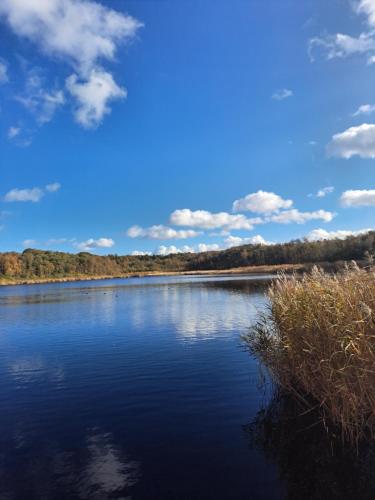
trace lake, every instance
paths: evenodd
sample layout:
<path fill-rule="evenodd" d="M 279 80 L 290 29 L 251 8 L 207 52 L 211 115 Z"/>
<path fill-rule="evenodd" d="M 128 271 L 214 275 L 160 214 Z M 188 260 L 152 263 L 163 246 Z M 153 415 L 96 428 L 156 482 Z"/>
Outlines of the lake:
<path fill-rule="evenodd" d="M 66 499 L 216 499 L 282 499 L 284 490 L 277 469 L 257 447 L 252 446 L 246 428 L 269 398 L 261 384 L 258 364 L 245 349 L 241 339 L 265 304 L 265 277 L 154 277 L 132 279 L 5 287 L 0 288 L 0 496 L 1 500 Z"/>

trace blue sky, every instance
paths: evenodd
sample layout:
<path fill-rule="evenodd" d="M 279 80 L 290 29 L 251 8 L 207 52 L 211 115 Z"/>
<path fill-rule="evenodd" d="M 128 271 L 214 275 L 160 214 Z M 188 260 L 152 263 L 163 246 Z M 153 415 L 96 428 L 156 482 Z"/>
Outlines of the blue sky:
<path fill-rule="evenodd" d="M 134 1 L 32 0 L 3 0 L 0 6 L 1 45 L 0 50 L 1 132 L 0 169 L 0 251 L 21 250 L 27 247 L 75 252 L 86 250 L 101 254 L 111 253 L 196 251 L 254 242 L 275 242 L 307 237 L 311 239 L 337 237 L 375 227 L 375 0 L 294 0 L 276 1 L 246 0 L 138 0 Z"/>

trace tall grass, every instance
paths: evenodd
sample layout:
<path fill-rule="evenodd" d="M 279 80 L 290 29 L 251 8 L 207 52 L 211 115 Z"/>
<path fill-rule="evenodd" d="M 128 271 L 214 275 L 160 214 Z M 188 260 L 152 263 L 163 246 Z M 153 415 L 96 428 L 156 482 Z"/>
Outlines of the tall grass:
<path fill-rule="evenodd" d="M 278 383 L 284 388 L 294 393 L 302 400 L 313 398 L 320 407 L 325 418 L 340 426 L 344 436 L 355 443 L 363 437 L 375 437 L 375 271 L 360 269 L 354 264 L 338 275 L 330 275 L 316 268 L 301 278 L 281 276 L 274 282 L 269 292 L 270 305 L 267 313 L 261 316 L 248 338 L 252 352 L 259 356 Z"/>

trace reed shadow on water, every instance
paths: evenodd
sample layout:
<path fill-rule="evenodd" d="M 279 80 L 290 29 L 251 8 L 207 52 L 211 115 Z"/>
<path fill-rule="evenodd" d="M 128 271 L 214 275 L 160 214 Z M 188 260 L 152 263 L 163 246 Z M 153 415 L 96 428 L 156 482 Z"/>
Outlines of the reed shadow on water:
<path fill-rule="evenodd" d="M 341 430 L 326 427 L 319 408 L 308 411 L 294 396 L 287 392 L 277 388 L 269 404 L 260 410 L 253 421 L 243 426 L 244 431 L 251 447 L 263 453 L 268 461 L 277 465 L 279 477 L 284 483 L 285 491 L 285 500 L 329 500 L 333 499 L 356 500 L 369 500 L 375 498 L 375 444 L 363 441 L 359 443 L 358 448 L 342 440 Z"/>

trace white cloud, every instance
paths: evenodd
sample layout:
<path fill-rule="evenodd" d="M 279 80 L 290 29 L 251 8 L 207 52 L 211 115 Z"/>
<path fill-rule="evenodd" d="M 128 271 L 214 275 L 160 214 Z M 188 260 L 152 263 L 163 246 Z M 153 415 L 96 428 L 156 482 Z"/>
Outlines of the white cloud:
<path fill-rule="evenodd" d="M 38 202 L 44 195 L 43 189 L 36 188 L 25 189 L 21 189 L 15 188 L 9 191 L 4 197 L 4 201 L 9 202 L 25 202 L 29 201 L 34 202 Z"/>
<path fill-rule="evenodd" d="M 96 239 L 90 238 L 87 240 L 82 242 L 76 243 L 73 245 L 79 250 L 88 252 L 94 250 L 94 249 L 109 248 L 113 247 L 115 244 L 114 240 L 110 238 L 102 238 Z"/>
<path fill-rule="evenodd" d="M 364 123 L 363 125 L 351 127 L 341 133 L 335 134 L 327 147 L 327 153 L 331 156 L 348 159 L 356 155 L 362 158 L 375 158 L 375 124 L 368 124 Z"/>
<path fill-rule="evenodd" d="M 133 256 L 148 256 L 153 254 L 151 252 L 135 250 L 133 251 L 132 251 L 130 255 Z"/>
<path fill-rule="evenodd" d="M 61 184 L 57 182 L 56 182 L 46 185 L 46 190 L 49 192 L 55 192 L 59 190 L 61 188 Z"/>
<path fill-rule="evenodd" d="M 309 42 L 309 52 L 311 60 L 314 61 L 314 52 L 318 49 L 322 50 L 326 55 L 327 59 L 342 58 L 356 54 L 367 54 L 367 61 L 369 65 L 375 62 L 375 5 L 374 0 L 355 0 L 352 4 L 356 13 L 365 15 L 370 30 L 362 33 L 357 38 L 343 33 L 313 38 Z"/>
<path fill-rule="evenodd" d="M 2 0 L 0 4 L 0 14 L 17 35 L 26 38 L 37 45 L 44 54 L 67 62 L 75 71 L 67 80 L 67 87 L 72 96 L 77 99 L 76 120 L 85 127 L 92 127 L 99 124 L 104 115 L 109 113 L 108 101 L 126 96 L 126 92 L 116 84 L 111 74 L 101 67 L 104 61 L 114 61 L 118 45 L 133 40 L 142 24 L 135 18 L 90 0 Z M 61 103 L 62 94 L 54 95 L 48 93 L 44 96 L 46 102 L 52 106 Z"/>
<path fill-rule="evenodd" d="M 209 244 L 201 243 L 197 245 L 197 247 L 196 251 L 198 252 L 202 252 L 217 251 L 221 249 L 220 245 L 216 244 Z"/>
<path fill-rule="evenodd" d="M 224 246 L 227 248 L 244 245 L 250 244 L 257 245 L 270 245 L 273 243 L 267 241 L 260 235 L 256 235 L 251 237 L 245 238 L 243 238 L 236 236 L 229 235 L 224 241 Z"/>
<path fill-rule="evenodd" d="M 136 225 L 131 227 L 127 231 L 127 236 L 134 238 L 146 238 L 158 240 L 179 239 L 193 238 L 197 236 L 202 233 L 193 230 L 176 230 L 172 228 L 166 226 L 160 225 L 155 225 L 147 228 L 143 228 Z"/>
<path fill-rule="evenodd" d="M 346 207 L 375 206 L 375 189 L 371 190 L 348 190 L 342 193 L 340 199 L 342 206 Z"/>
<path fill-rule="evenodd" d="M 247 218 L 243 215 L 233 215 L 226 212 L 212 213 L 205 210 L 199 210 L 193 211 L 189 209 L 178 209 L 173 212 L 170 217 L 170 223 L 174 225 L 181 226 L 195 227 L 203 229 L 214 229 L 221 228 L 225 230 L 245 229 L 249 230 L 253 229 L 254 224 L 258 224 L 262 222 L 260 218 L 250 219 Z"/>
<path fill-rule="evenodd" d="M 328 60 L 336 58 L 343 58 L 355 54 L 368 54 L 367 63 L 372 64 L 373 53 L 375 53 L 375 39 L 373 33 L 361 33 L 358 38 L 339 33 L 334 35 L 330 35 L 323 37 L 316 37 L 310 40 L 309 45 L 309 52 L 311 60 L 314 61 L 314 52 L 316 49 L 320 49 L 325 52 Z"/>
<path fill-rule="evenodd" d="M 350 236 L 355 236 L 366 233 L 373 230 L 371 229 L 364 229 L 356 231 L 343 230 L 331 231 L 327 231 L 321 228 L 310 231 L 306 237 L 308 241 L 314 241 L 334 239 L 344 239 Z"/>
<path fill-rule="evenodd" d="M 367 17 L 367 21 L 370 27 L 375 27 L 375 4 L 374 0 L 359 0 L 355 5 L 355 10 L 360 14 L 365 14 Z"/>
<path fill-rule="evenodd" d="M 330 222 L 334 218 L 336 214 L 328 211 L 323 210 L 319 210 L 311 212 L 301 212 L 296 209 L 290 209 L 268 217 L 267 220 L 269 222 L 273 222 L 283 224 L 295 223 L 299 224 L 303 224 L 309 221 L 314 220 L 321 220 L 325 222 Z"/>
<path fill-rule="evenodd" d="M 164 256 L 173 254 L 184 253 L 193 253 L 193 249 L 192 248 L 188 246 L 184 246 L 183 248 L 178 248 L 174 245 L 168 246 L 161 245 L 156 251 L 155 254 Z"/>
<path fill-rule="evenodd" d="M 293 200 L 285 200 L 278 195 L 272 192 L 267 192 L 260 190 L 258 192 L 249 194 L 243 198 L 236 200 L 233 204 L 233 210 L 237 212 L 244 211 L 248 211 L 256 213 L 268 214 L 279 211 L 281 209 L 285 209 L 290 208 L 293 204 Z"/>
<path fill-rule="evenodd" d="M 293 96 L 293 91 L 289 89 L 283 88 L 285 89 L 280 89 L 275 92 L 272 96 L 272 99 L 281 101 L 290 97 Z"/>
<path fill-rule="evenodd" d="M 21 130 L 21 128 L 20 127 L 12 126 L 10 127 L 9 127 L 7 135 L 10 140 L 15 138 L 20 134 Z"/>
<path fill-rule="evenodd" d="M 201 243 L 194 247 L 186 245 L 180 248 L 173 245 L 169 246 L 165 246 L 163 245 L 158 248 L 155 253 L 157 255 L 166 255 L 184 253 L 197 253 L 213 251 L 217 251 L 221 249 L 220 245 L 216 244 L 209 244 Z"/>
<path fill-rule="evenodd" d="M 102 70 L 93 69 L 88 77 L 85 81 L 79 82 L 77 75 L 73 74 L 66 79 L 66 86 L 71 95 L 76 98 L 77 104 L 74 114 L 75 120 L 85 128 L 93 128 L 99 125 L 106 114 L 109 114 L 111 110 L 107 104 L 112 100 L 126 97 L 127 93 L 125 89 L 118 86 L 114 80 L 111 74 Z"/>
<path fill-rule="evenodd" d="M 8 70 L 7 65 L 4 61 L 0 60 L 0 84 L 3 84 L 8 82 L 9 81 L 8 74 Z"/>
<path fill-rule="evenodd" d="M 49 55 L 67 60 L 82 74 L 87 73 L 96 65 L 99 60 L 114 60 L 118 43 L 133 39 L 142 24 L 131 16 L 121 13 L 90 0 L 2 0 L 0 7 L 0 15 L 3 15 L 12 29 L 17 35 L 22 36 L 37 44 L 43 52 Z"/>
<path fill-rule="evenodd" d="M 355 112 L 354 112 L 352 116 L 355 117 L 361 115 L 369 115 L 375 112 L 375 105 L 365 104 L 360 106 L 359 107 Z"/>
<path fill-rule="evenodd" d="M 35 202 L 39 202 L 44 196 L 46 192 L 55 192 L 59 190 L 61 186 L 59 183 L 55 182 L 55 183 L 46 185 L 45 189 L 37 187 L 31 188 L 27 188 L 23 189 L 15 188 L 9 191 L 4 197 L 4 201 L 9 202 L 29 202 L 27 201 Z"/>

